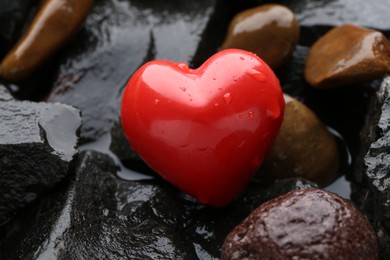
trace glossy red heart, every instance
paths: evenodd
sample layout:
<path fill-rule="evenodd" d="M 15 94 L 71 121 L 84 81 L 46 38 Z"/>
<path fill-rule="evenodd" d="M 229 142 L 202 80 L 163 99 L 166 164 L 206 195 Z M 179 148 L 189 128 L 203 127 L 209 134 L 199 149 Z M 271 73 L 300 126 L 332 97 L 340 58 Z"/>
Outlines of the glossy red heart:
<path fill-rule="evenodd" d="M 146 63 L 130 79 L 124 92 L 121 109 L 121 116 L 124 133 L 133 148 L 147 164 L 165 179 L 183 191 L 196 198 L 200 203 L 216 206 L 223 206 L 230 202 L 245 188 L 260 165 L 276 136 L 282 121 L 284 106 L 284 100 L 278 80 L 270 68 L 254 54 L 241 50 L 232 49 L 218 52 L 197 69 L 191 69 L 185 64 L 159 60 Z"/>

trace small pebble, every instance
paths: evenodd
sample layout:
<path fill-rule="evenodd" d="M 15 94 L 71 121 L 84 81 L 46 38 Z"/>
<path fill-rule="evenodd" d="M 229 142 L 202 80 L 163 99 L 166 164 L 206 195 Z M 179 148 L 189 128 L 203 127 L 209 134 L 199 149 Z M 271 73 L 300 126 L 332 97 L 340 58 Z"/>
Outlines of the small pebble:
<path fill-rule="evenodd" d="M 275 69 L 279 67 L 290 58 L 299 38 L 299 25 L 293 13 L 285 6 L 273 4 L 264 5 L 244 11 L 236 15 L 230 24 L 226 38 L 221 49 L 236 48 L 242 49 L 255 53 L 267 63 L 271 68 Z"/>
<path fill-rule="evenodd" d="M 336 141 L 316 115 L 307 106 L 295 99 L 285 94 L 284 96 L 286 104 L 284 112 L 284 119 L 279 133 L 256 178 L 267 179 L 280 179 L 294 177 L 301 177 L 321 185 L 329 184 L 337 175 L 339 167 L 339 158 L 338 149 Z"/>
<path fill-rule="evenodd" d="M 376 235 L 366 217 L 361 213 L 349 202 L 332 193 L 320 189 L 310 188 L 301 190 L 295 190 L 267 202 L 256 209 L 228 235 L 223 244 L 221 254 L 221 260 L 236 259 L 360 259 L 369 260 L 378 258 L 378 247 Z"/>
<path fill-rule="evenodd" d="M 316 42 L 312 47 L 308 55 L 305 65 L 305 78 L 310 85 L 317 88 L 330 88 L 347 85 L 355 84 L 380 78 L 390 71 L 390 43 L 382 33 L 369 29 L 362 28 L 352 25 L 344 25 L 331 30 Z"/>

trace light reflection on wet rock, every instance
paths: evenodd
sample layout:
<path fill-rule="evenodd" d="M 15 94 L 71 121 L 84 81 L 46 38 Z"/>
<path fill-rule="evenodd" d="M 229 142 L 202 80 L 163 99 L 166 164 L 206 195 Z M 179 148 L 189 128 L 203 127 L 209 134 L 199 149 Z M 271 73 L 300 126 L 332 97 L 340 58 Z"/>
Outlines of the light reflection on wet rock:
<path fill-rule="evenodd" d="M 388 259 L 390 255 L 390 174 L 389 168 L 390 160 L 390 78 L 386 77 L 381 86 L 380 90 L 372 98 L 366 118 L 366 123 L 361 134 L 361 147 L 352 187 L 352 198 L 369 217 L 377 234 L 380 247 L 380 259 Z"/>

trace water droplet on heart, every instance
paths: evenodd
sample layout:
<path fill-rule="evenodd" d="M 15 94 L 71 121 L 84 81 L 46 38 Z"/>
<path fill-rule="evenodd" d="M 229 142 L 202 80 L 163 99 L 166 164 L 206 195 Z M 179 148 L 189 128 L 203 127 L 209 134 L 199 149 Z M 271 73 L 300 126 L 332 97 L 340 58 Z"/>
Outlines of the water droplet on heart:
<path fill-rule="evenodd" d="M 243 148 L 246 142 L 247 141 L 243 141 L 236 147 L 240 149 L 241 148 Z"/>
<path fill-rule="evenodd" d="M 187 64 L 183 62 L 179 62 L 177 65 L 179 68 L 184 70 L 185 69 L 189 69 L 189 68 L 188 64 Z"/>
<path fill-rule="evenodd" d="M 159 106 L 157 105 L 161 102 L 160 101 L 159 99 L 155 99 L 154 101 L 154 105 L 157 106 Z"/>
<path fill-rule="evenodd" d="M 261 82 L 263 82 L 267 81 L 266 77 L 263 73 L 258 71 L 254 69 L 249 69 L 247 72 L 251 77 Z"/>
<path fill-rule="evenodd" d="M 184 93 L 186 91 L 186 87 L 179 87 Z"/>
<path fill-rule="evenodd" d="M 254 118 L 254 114 L 251 110 L 249 113 L 248 111 L 248 117 L 249 119 L 253 119 Z"/>
<path fill-rule="evenodd" d="M 242 56 L 240 56 L 241 61 L 242 60 L 244 60 L 246 59 Z"/>
<path fill-rule="evenodd" d="M 239 116 L 240 119 L 244 117 L 243 113 L 240 113 Z"/>
<path fill-rule="evenodd" d="M 215 103 L 214 106 L 217 107 L 219 106 L 219 103 Z"/>
<path fill-rule="evenodd" d="M 225 104 L 230 104 L 232 100 L 232 97 L 230 93 L 225 93 L 223 97 Z"/>

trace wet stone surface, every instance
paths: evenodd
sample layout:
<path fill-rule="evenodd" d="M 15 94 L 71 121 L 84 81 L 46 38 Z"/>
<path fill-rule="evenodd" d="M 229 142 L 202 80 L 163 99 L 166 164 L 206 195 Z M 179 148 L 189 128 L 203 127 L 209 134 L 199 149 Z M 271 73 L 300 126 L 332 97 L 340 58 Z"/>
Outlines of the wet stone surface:
<path fill-rule="evenodd" d="M 381 88 L 376 95 L 372 98 L 369 110 L 366 117 L 366 124 L 361 134 L 362 138 L 360 154 L 355 174 L 355 178 L 352 187 L 352 198 L 369 217 L 377 234 L 380 245 L 380 253 L 381 259 L 388 259 L 390 255 L 390 172 L 389 168 L 390 162 L 390 146 L 389 142 L 390 138 L 390 79 L 388 76 L 382 84 Z"/>
<path fill-rule="evenodd" d="M 222 243 L 229 231 L 255 208 L 263 202 L 294 189 L 313 187 L 315 186 L 300 179 L 292 179 L 276 182 L 266 186 L 260 183 L 253 183 L 237 201 L 222 209 L 215 209 L 200 205 L 159 179 L 147 181 L 129 182 L 116 178 L 117 167 L 107 155 L 92 151 L 85 151 L 80 154 L 75 173 L 70 182 L 69 188 L 61 189 L 51 196 L 44 199 L 37 205 L 27 210 L 12 223 L 0 230 L 0 258 L 38 258 L 42 259 L 55 258 L 63 259 L 70 258 L 120 258 L 143 259 L 147 258 L 160 259 L 218 259 Z"/>
<path fill-rule="evenodd" d="M 33 202 L 39 195 L 51 188 L 66 178 L 69 172 L 73 158 L 77 153 L 78 130 L 81 124 L 81 118 L 78 110 L 67 105 L 58 104 L 36 103 L 25 101 L 15 101 L 4 86 L 0 86 L 0 185 L 0 226 L 14 216 L 16 212 L 29 203 Z"/>

